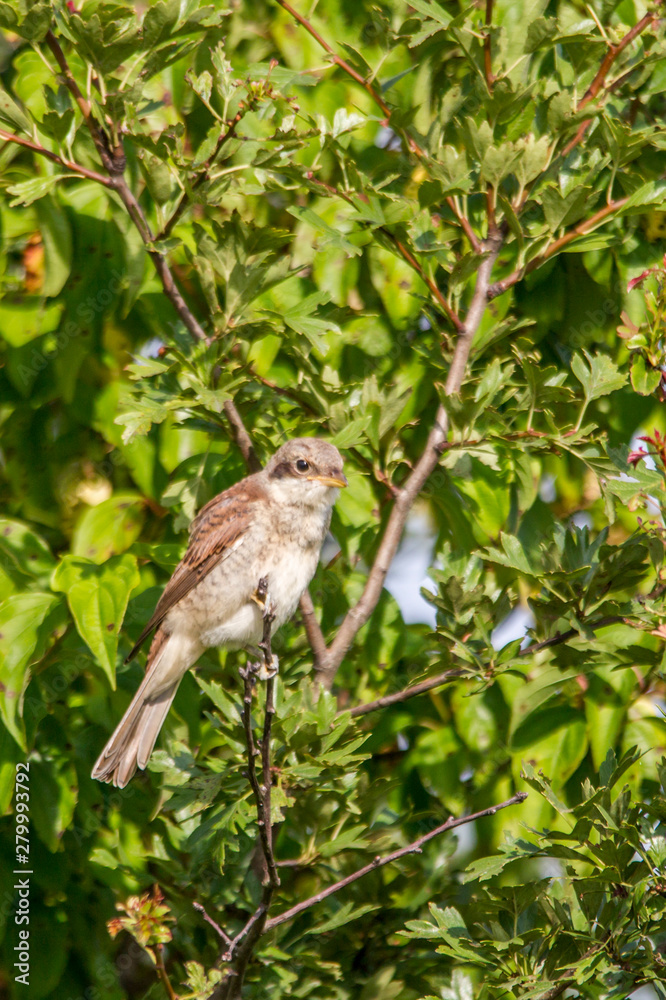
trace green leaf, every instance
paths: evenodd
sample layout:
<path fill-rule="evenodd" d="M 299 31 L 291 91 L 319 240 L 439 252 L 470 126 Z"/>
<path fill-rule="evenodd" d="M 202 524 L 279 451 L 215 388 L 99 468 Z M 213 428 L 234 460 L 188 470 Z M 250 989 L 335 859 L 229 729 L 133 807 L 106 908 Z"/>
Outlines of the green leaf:
<path fill-rule="evenodd" d="M 115 689 L 115 665 L 119 634 L 131 591 L 138 585 L 140 579 L 136 558 L 128 554 L 111 557 L 101 566 L 90 560 L 72 555 L 65 556 L 53 573 L 52 586 L 54 590 L 65 593 L 79 633 L 93 653 L 109 679 L 111 686 Z"/>
<path fill-rule="evenodd" d="M 138 493 L 117 493 L 112 497 L 86 510 L 79 519 L 73 533 L 71 550 L 73 555 L 85 557 L 99 563 L 103 563 L 112 555 L 124 552 L 139 537 L 144 520 L 143 499 Z"/>
<path fill-rule="evenodd" d="M 25 735 L 21 719 L 23 707 L 23 697 L 30 678 L 29 666 L 40 659 L 46 647 L 50 634 L 62 624 L 62 601 L 52 594 L 34 592 L 11 595 L 0 604 L 0 715 L 8 731 L 25 751 Z"/>
<path fill-rule="evenodd" d="M 70 827 L 78 799 L 78 786 L 76 770 L 73 762 L 64 756 L 57 761 L 41 762 L 31 762 L 30 775 L 31 808 L 30 818 L 39 837 L 52 853 L 60 849 L 62 834 Z"/>
<path fill-rule="evenodd" d="M 591 357 L 587 352 L 583 352 L 587 363 L 587 367 L 580 355 L 576 354 L 572 358 L 571 367 L 576 377 L 582 384 L 587 402 L 609 394 L 623 387 L 627 381 L 626 374 L 621 373 L 617 365 L 606 355 L 598 354 Z"/>
<path fill-rule="evenodd" d="M 18 132 L 24 132 L 29 135 L 33 134 L 30 121 L 13 98 L 4 89 L 0 87 L 0 122 L 9 126 Z"/>
<path fill-rule="evenodd" d="M 71 273 L 73 248 L 70 224 L 66 216 L 50 197 L 41 197 L 36 203 L 36 210 L 44 248 L 45 264 L 45 273 L 41 291 L 44 296 L 55 297 L 62 291 Z"/>
<path fill-rule="evenodd" d="M 644 356 L 640 353 L 635 353 L 632 358 L 630 374 L 632 387 L 638 393 L 645 396 L 652 395 L 661 383 L 662 377 L 661 369 L 648 366 Z"/>
<path fill-rule="evenodd" d="M 349 901 L 341 906 L 334 916 L 321 923 L 317 923 L 307 931 L 308 934 L 315 935 L 324 934 L 342 927 L 368 913 L 379 909 L 379 904 L 364 904 L 356 907 L 353 902 Z"/>
<path fill-rule="evenodd" d="M 19 205 L 29 205 L 51 192 L 59 180 L 77 175 L 71 174 L 56 174 L 43 177 L 37 177 L 7 186 L 7 193 L 15 196 L 9 207 L 15 207 Z"/>
<path fill-rule="evenodd" d="M 310 226 L 325 237 L 320 245 L 321 249 L 331 246 L 342 249 L 351 256 L 361 256 L 362 248 L 356 246 L 344 237 L 339 230 L 332 227 L 322 219 L 310 208 L 298 206 L 291 206 L 286 209 L 291 215 Z"/>
<path fill-rule="evenodd" d="M 0 551 L 5 559 L 9 559 L 21 573 L 34 578 L 42 583 L 47 583 L 56 561 L 45 541 L 25 524 L 19 521 L 1 517 L 0 522 Z"/>

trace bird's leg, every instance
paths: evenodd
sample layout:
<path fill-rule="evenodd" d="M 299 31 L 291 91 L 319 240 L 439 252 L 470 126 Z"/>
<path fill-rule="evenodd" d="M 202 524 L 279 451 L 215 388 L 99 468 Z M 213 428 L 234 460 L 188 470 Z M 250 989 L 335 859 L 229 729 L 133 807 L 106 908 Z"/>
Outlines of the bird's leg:
<path fill-rule="evenodd" d="M 260 608 L 264 623 L 263 633 L 259 647 L 248 647 L 248 651 L 257 656 L 258 663 L 248 664 L 246 670 L 251 670 L 262 681 L 266 681 L 277 674 L 279 667 L 279 660 L 271 648 L 271 626 L 275 620 L 275 606 L 268 591 L 268 581 L 266 577 L 262 576 L 252 597 L 255 604 Z"/>

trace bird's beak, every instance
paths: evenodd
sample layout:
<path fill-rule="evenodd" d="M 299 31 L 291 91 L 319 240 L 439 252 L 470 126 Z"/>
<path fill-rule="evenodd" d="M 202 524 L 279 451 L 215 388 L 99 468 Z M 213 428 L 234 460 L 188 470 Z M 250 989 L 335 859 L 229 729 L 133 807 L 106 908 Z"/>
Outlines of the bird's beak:
<path fill-rule="evenodd" d="M 348 482 L 343 473 L 337 473 L 333 475 L 325 475 L 325 474 L 308 477 L 309 481 L 317 481 L 327 486 L 334 487 L 343 488 L 348 486 Z"/>

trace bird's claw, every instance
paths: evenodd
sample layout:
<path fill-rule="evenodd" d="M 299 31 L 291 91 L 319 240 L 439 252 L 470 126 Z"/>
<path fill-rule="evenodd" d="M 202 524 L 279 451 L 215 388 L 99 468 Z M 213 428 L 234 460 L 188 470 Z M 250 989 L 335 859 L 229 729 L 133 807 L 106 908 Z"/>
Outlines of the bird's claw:
<path fill-rule="evenodd" d="M 260 664 L 256 675 L 260 680 L 265 681 L 271 679 L 277 675 L 279 671 L 279 660 L 276 654 L 272 654 L 270 666 L 264 660 Z"/>

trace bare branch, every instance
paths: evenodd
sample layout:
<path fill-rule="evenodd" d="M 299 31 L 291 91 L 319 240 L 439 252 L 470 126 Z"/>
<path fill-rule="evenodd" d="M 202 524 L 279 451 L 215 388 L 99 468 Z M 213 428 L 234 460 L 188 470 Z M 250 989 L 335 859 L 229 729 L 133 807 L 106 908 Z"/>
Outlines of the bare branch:
<path fill-rule="evenodd" d="M 232 428 L 235 439 L 237 444 L 240 449 L 249 472 L 253 473 L 261 470 L 261 464 L 257 456 L 251 439 L 240 414 L 237 408 L 232 400 L 226 400 L 223 405 L 223 409 Z"/>
<path fill-rule="evenodd" d="M 522 802 L 528 797 L 526 792 L 518 792 L 509 799 L 499 804 L 469 815 L 456 819 L 452 818 L 406 846 L 384 856 L 377 856 L 372 862 L 360 869 L 286 911 L 267 921 L 264 930 L 267 932 L 284 923 L 373 871 L 396 861 L 409 854 L 420 853 L 424 844 L 450 830 L 488 816 L 492 816 L 500 810 Z"/>
<path fill-rule="evenodd" d="M 371 702 L 358 705 L 351 708 L 350 713 L 352 717 L 357 717 L 397 703 L 401 703 L 437 687 L 442 686 L 464 675 L 464 670 L 451 669 L 432 677 L 424 680 L 392 694 L 383 696 Z M 343 714 L 346 709 L 337 714 Z"/>
<path fill-rule="evenodd" d="M 248 776 L 256 802 L 257 820 L 266 867 L 266 879 L 273 889 L 280 885 L 272 848 L 271 823 L 270 729 L 274 710 L 273 700 L 274 690 L 274 668 L 271 647 L 271 627 L 275 617 L 273 610 L 268 605 L 268 580 L 263 576 L 259 581 L 255 595 L 256 602 L 263 608 L 263 636 L 261 644 L 264 662 L 249 663 L 241 673 L 244 683 L 244 704 L 242 716 L 246 740 L 248 763 Z M 260 753 L 255 744 L 251 715 L 253 688 L 257 676 L 262 670 L 262 665 L 266 676 L 266 706 L 262 747 L 262 783 L 260 787 L 256 772 L 255 759 Z"/>
<path fill-rule="evenodd" d="M 199 912 L 203 915 L 205 921 L 215 930 L 218 935 L 225 943 L 229 947 L 233 947 L 233 940 L 221 927 L 218 923 L 209 916 L 203 905 L 196 901 L 191 905 Z"/>
<path fill-rule="evenodd" d="M 318 679 L 327 689 L 331 687 L 337 670 L 358 631 L 369 619 L 381 595 L 385 578 L 399 544 L 406 521 L 412 506 L 435 467 L 445 446 L 448 429 L 448 418 L 444 407 L 440 406 L 423 452 L 395 501 L 382 539 L 360 600 L 348 611 L 318 670 Z M 487 305 L 492 270 L 504 238 L 496 231 L 482 246 L 487 255 L 479 267 L 475 289 L 467 316 L 458 337 L 446 385 L 447 396 L 457 393 L 462 384 L 473 339 Z"/>
<path fill-rule="evenodd" d="M 0 139 L 17 144 L 47 158 L 63 167 L 67 170 L 97 182 L 105 186 L 110 187 L 110 180 L 106 177 L 94 171 L 88 169 L 72 161 L 66 159 L 36 143 L 0 129 Z"/>

